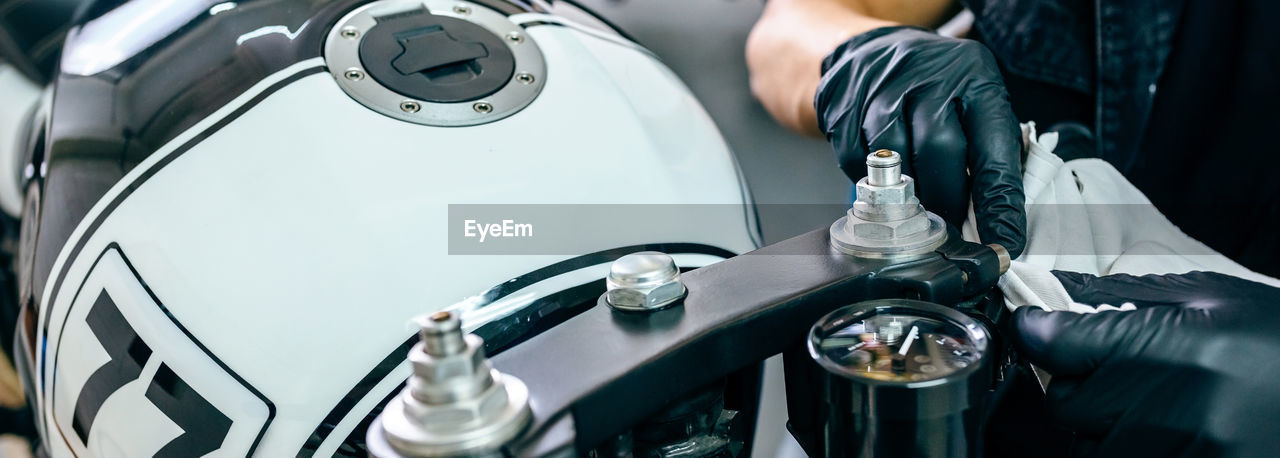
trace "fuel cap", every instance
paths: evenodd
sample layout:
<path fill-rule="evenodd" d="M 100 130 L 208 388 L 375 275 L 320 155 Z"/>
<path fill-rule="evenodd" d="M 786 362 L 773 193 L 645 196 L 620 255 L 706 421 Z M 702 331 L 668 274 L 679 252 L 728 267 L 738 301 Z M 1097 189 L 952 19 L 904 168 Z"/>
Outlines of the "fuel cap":
<path fill-rule="evenodd" d="M 460 19 L 434 14 L 425 9 L 375 19 L 377 23 L 360 43 L 359 56 L 370 76 L 391 90 L 409 97 L 431 102 L 448 103 L 476 100 L 494 93 L 507 84 L 514 72 L 515 60 L 511 51 L 500 37 L 479 25 Z"/>
<path fill-rule="evenodd" d="M 379 0 L 349 12 L 330 30 L 325 46 L 325 58 L 331 74 L 346 93 L 361 104 L 382 114 L 413 123 L 438 126 L 468 126 L 500 120 L 521 110 L 536 98 L 545 82 L 545 62 L 538 46 L 524 29 L 503 12 L 472 2 L 447 0 Z"/>

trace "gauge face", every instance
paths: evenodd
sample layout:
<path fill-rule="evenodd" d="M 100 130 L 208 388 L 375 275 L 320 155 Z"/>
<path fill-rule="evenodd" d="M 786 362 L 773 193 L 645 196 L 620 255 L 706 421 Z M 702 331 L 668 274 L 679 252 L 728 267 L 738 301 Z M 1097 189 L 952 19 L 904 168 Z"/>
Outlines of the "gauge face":
<path fill-rule="evenodd" d="M 944 378 L 979 363 L 986 346 L 986 332 L 977 322 L 956 312 L 954 317 L 937 312 L 938 305 L 906 300 L 887 300 L 856 304 L 839 310 L 821 320 L 811 333 L 810 350 L 822 365 L 852 378 L 897 382 L 918 382 Z M 917 304 L 932 306 L 925 309 Z"/>

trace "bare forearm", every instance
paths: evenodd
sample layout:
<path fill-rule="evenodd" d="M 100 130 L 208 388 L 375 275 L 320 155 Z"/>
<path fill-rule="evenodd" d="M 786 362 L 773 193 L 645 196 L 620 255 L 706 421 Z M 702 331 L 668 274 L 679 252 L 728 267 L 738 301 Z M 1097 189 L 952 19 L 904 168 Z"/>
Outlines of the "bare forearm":
<path fill-rule="evenodd" d="M 747 59 L 753 93 L 778 122 L 796 131 L 809 134 L 818 134 L 813 100 L 820 78 L 821 60 L 836 47 L 850 37 L 875 28 L 903 24 L 934 26 L 955 9 L 953 0 L 769 0 L 762 16 L 753 29 L 747 41 Z"/>

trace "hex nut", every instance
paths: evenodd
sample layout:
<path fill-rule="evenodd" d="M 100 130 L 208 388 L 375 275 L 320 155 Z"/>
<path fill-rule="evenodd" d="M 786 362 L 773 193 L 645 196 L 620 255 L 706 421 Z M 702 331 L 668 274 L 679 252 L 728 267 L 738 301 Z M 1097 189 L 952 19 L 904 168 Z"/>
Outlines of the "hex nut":
<path fill-rule="evenodd" d="M 904 175 L 899 183 L 886 186 L 871 186 L 865 177 L 856 184 L 856 191 L 857 201 L 872 204 L 906 204 L 915 197 L 914 180 Z"/>
<path fill-rule="evenodd" d="M 469 403 L 452 403 L 434 407 L 424 410 L 420 420 L 421 424 L 427 428 L 443 426 L 454 427 L 460 424 L 465 424 L 475 422 L 483 417 L 479 409 Z"/>
<path fill-rule="evenodd" d="M 641 309 L 657 309 L 670 304 L 684 297 L 686 289 L 677 276 L 675 279 L 652 286 L 646 287 L 628 287 L 616 289 L 611 289 L 606 292 L 606 301 L 615 307 Z"/>
<path fill-rule="evenodd" d="M 471 398 L 455 400 L 444 404 L 429 404 L 409 396 L 404 398 L 406 409 L 422 426 L 432 430 L 453 430 L 464 429 L 487 418 L 499 415 L 507 406 L 509 395 L 504 379 L 496 370 L 490 369 L 495 381 L 482 392 Z"/>
<path fill-rule="evenodd" d="M 489 365 L 483 351 L 483 344 L 477 336 L 471 335 L 465 335 L 467 344 L 460 354 L 443 357 L 435 357 L 422 351 L 419 344 L 410 352 L 409 359 L 412 365 L 414 373 L 425 382 L 432 384 L 447 384 L 451 379 L 460 378 L 472 378 L 479 372 L 487 371 Z"/>
<path fill-rule="evenodd" d="M 852 229 L 855 236 L 861 238 L 885 241 L 903 239 L 918 235 L 927 231 L 930 225 L 927 215 L 922 212 L 904 220 L 883 222 L 865 221 L 852 222 Z"/>
<path fill-rule="evenodd" d="M 867 183 L 867 179 L 860 180 L 856 186 L 857 199 L 853 205 L 854 212 L 860 219 L 872 221 L 890 221 L 903 220 L 917 215 L 923 211 L 918 198 L 915 195 L 914 182 L 910 177 L 903 175 L 901 181 L 895 185 L 883 186 L 872 186 Z"/>
<path fill-rule="evenodd" d="M 498 414 L 504 409 L 508 400 L 507 390 L 499 383 L 495 383 L 479 397 L 461 402 L 453 402 L 446 405 L 432 406 L 423 410 L 420 419 L 421 423 L 427 427 L 457 428 Z"/>
<path fill-rule="evenodd" d="M 680 270 L 672 258 L 664 253 L 653 251 L 646 251 L 629 254 L 614 261 L 606 278 L 606 288 L 605 299 L 612 308 L 628 311 L 645 311 L 659 309 L 673 304 L 683 298 L 687 291 L 681 280 Z"/>

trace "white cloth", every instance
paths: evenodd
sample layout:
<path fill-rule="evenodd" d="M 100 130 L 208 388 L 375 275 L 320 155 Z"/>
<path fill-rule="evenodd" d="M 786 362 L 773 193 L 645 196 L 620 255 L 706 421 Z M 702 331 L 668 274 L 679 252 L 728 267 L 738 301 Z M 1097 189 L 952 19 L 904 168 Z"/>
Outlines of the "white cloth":
<path fill-rule="evenodd" d="M 1099 159 L 1081 159 L 1065 162 L 1053 153 L 1058 141 L 1058 135 L 1052 132 L 1037 136 L 1033 122 L 1022 126 L 1027 159 L 1023 169 L 1027 209 L 1027 247 L 998 284 L 1010 309 L 1031 304 L 1049 310 L 1091 312 L 1113 307 L 1094 307 L 1074 302 L 1049 270 L 1061 270 L 1100 275 L 1124 273 L 1136 275 L 1213 271 L 1280 287 L 1280 280 L 1251 271 L 1183 233 L 1152 205 L 1146 197 L 1107 162 Z M 962 229 L 965 240 L 978 241 L 972 214 Z M 1132 309 L 1132 304 L 1124 304 L 1119 308 Z"/>

